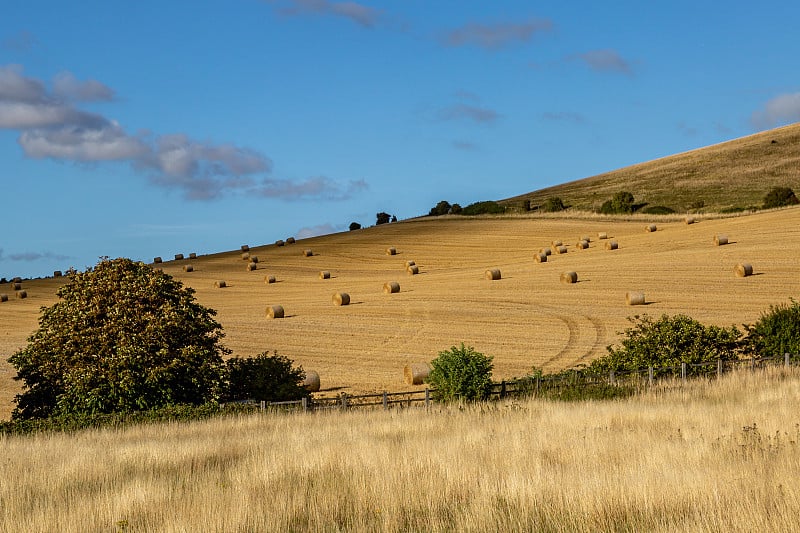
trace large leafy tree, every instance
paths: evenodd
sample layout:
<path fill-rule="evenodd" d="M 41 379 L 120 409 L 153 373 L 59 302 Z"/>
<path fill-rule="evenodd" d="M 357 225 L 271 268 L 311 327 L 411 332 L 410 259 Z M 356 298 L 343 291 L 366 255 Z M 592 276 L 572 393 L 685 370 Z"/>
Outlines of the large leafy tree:
<path fill-rule="evenodd" d="M 764 313 L 756 323 L 752 325 L 745 326 L 747 333 L 746 343 L 748 350 L 754 354 L 767 357 L 774 356 L 783 356 L 786 352 L 795 355 L 800 354 L 800 302 L 790 298 L 791 303 L 771 306 L 768 312 Z"/>
<path fill-rule="evenodd" d="M 227 360 L 228 380 L 227 392 L 224 399 L 228 401 L 256 400 L 261 401 L 283 401 L 298 400 L 311 394 L 304 388 L 305 372 L 301 367 L 294 367 L 291 359 L 276 353 L 271 354 L 264 352 L 254 357 L 242 358 L 234 357 Z"/>
<path fill-rule="evenodd" d="M 71 273 L 70 282 L 58 290 L 59 301 L 42 311 L 38 329 L 29 337 L 27 346 L 8 358 L 24 384 L 23 392 L 17 396 L 13 418 L 35 418 L 83 413 L 102 413 L 149 409 L 174 404 L 199 404 L 216 399 L 222 390 L 225 372 L 223 356 L 230 352 L 221 345 L 222 327 L 214 318 L 216 312 L 197 303 L 194 298 L 194 291 L 175 279 L 142 263 L 122 258 L 110 260 L 103 257 L 94 268 Z"/>

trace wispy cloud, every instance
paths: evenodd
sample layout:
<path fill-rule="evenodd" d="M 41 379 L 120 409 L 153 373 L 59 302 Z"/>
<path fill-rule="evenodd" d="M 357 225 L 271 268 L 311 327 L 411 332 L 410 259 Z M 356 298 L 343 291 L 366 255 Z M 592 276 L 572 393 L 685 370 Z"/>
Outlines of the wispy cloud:
<path fill-rule="evenodd" d="M 457 140 L 452 141 L 452 146 L 457 149 L 463 151 L 474 152 L 479 150 L 479 146 L 475 143 L 469 141 Z"/>
<path fill-rule="evenodd" d="M 485 124 L 495 123 L 500 116 L 495 110 L 477 106 L 460 103 L 445 108 L 440 111 L 438 115 L 441 120 L 470 120 L 476 123 Z"/>
<path fill-rule="evenodd" d="M 365 28 L 372 28 L 377 24 L 381 11 L 360 3 L 348 1 L 342 2 L 336 2 L 328 0 L 266 0 L 270 3 L 277 4 L 279 13 L 290 16 L 310 14 L 340 17 L 348 19 Z"/>
<path fill-rule="evenodd" d="M 19 262 L 33 262 L 45 259 L 48 260 L 65 260 L 70 259 L 70 256 L 63 255 L 48 251 L 42 252 L 26 252 L 5 254 L 3 249 L 0 249 L 0 261 L 7 260 Z"/>
<path fill-rule="evenodd" d="M 557 122 L 571 122 L 577 124 L 581 124 L 586 122 L 586 117 L 580 113 L 570 112 L 545 112 L 540 115 L 543 120 Z"/>
<path fill-rule="evenodd" d="M 510 22 L 488 23 L 470 23 L 447 32 L 442 39 L 445 45 L 455 47 L 472 45 L 487 49 L 497 49 L 515 43 L 530 41 L 536 34 L 550 31 L 553 27 L 552 21 L 548 19 L 530 19 L 522 23 Z"/>
<path fill-rule="evenodd" d="M 767 101 L 762 108 L 757 110 L 752 113 L 750 121 L 752 126 L 757 129 L 766 129 L 792 122 L 800 121 L 800 92 L 795 93 L 787 93 L 779 95 Z"/>
<path fill-rule="evenodd" d="M 30 50 L 35 47 L 38 42 L 34 34 L 26 30 L 22 30 L 13 35 L 3 39 L 0 44 L 5 49 L 18 52 L 25 52 Z"/>
<path fill-rule="evenodd" d="M 603 72 L 620 73 L 628 75 L 632 75 L 633 71 L 630 63 L 616 51 L 612 49 L 601 49 L 599 50 L 594 50 L 571 56 L 567 59 L 577 60 L 581 61 L 594 71 Z"/>
<path fill-rule="evenodd" d="M 43 81 L 24 76 L 21 66 L 14 65 L 0 66 L 0 129 L 19 130 L 18 142 L 27 156 L 36 159 L 53 159 L 79 163 L 112 162 L 128 163 L 157 186 L 182 192 L 185 198 L 192 200 L 210 200 L 235 192 L 255 192 L 264 196 L 297 199 L 344 199 L 366 187 L 364 180 L 343 185 L 329 178 L 312 178 L 306 181 L 276 180 L 264 177 L 272 168 L 271 159 L 256 150 L 227 143 L 220 144 L 196 140 L 183 133 L 160 135 L 131 135 L 118 123 L 99 114 L 83 111 L 75 105 L 79 102 L 114 100 L 114 90 L 95 80 L 80 81 L 70 72 L 61 72 L 53 81 L 51 91 Z"/>
<path fill-rule="evenodd" d="M 335 226 L 329 223 L 325 224 L 301 228 L 297 233 L 297 238 L 302 239 L 335 233 L 344 230 L 344 227 Z"/>

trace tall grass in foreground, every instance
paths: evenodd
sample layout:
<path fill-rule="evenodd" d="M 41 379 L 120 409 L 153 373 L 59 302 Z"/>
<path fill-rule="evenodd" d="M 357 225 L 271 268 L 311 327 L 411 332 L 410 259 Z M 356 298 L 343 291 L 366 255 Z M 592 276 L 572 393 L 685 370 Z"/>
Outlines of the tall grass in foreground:
<path fill-rule="evenodd" d="M 718 382 L 699 381 L 673 390 L 657 390 L 619 402 L 552 403 L 536 400 L 460 408 L 437 406 L 427 413 L 419 410 L 252 416 L 192 423 L 143 426 L 124 430 L 103 430 L 0 439 L 0 517 L 4 531 L 643 531 L 800 531 L 800 412 L 800 372 L 772 370 L 731 375 Z"/>

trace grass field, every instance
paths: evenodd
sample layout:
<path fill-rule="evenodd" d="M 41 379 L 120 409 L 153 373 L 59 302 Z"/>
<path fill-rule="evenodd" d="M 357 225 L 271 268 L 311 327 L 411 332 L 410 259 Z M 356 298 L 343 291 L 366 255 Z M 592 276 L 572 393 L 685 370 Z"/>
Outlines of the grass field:
<path fill-rule="evenodd" d="M 216 310 L 226 333 L 225 344 L 241 357 L 272 349 L 321 374 L 323 392 L 358 392 L 405 389 L 402 370 L 405 363 L 431 360 L 441 350 L 462 342 L 495 357 L 495 378 L 522 376 L 535 365 L 550 371 L 570 367 L 603 354 L 633 314 L 685 313 L 703 322 L 724 325 L 752 323 L 772 304 L 783 303 L 800 293 L 800 266 L 796 260 L 800 244 L 800 207 L 729 218 L 703 219 L 688 226 L 676 218 L 574 218 L 530 216 L 468 219 L 457 217 L 414 220 L 298 241 L 290 246 L 253 246 L 249 254 L 259 257 L 258 270 L 248 271 L 235 242 L 230 245 L 238 251 L 162 263 L 163 270 L 196 289 L 198 301 Z M 8 418 L 19 384 L 11 379 L 15 373 L 6 360 L 36 327 L 40 306 L 53 304 L 57 287 L 67 278 L 24 281 L 29 298 L 17 301 L 9 285 L 0 285 L 0 292 L 8 292 L 11 300 L 0 304 L 0 418 Z M 533 254 L 556 239 L 564 240 L 569 253 L 549 256 L 547 263 L 534 263 Z M 624 301 L 628 290 L 644 291 L 648 305 L 629 308 Z M 267 320 L 264 309 L 273 303 L 285 306 L 286 319 Z M 732 271 L 738 262 L 752 262 L 755 275 L 737 279 Z M 352 305 L 337 307 L 330 301 L 336 290 L 350 293 Z M 607 251 L 597 232 L 605 232 L 619 243 L 619 250 Z M 559 282 L 561 271 L 577 271 L 579 282 L 568 286 Z M 395 280 L 402 286 L 398 294 L 383 294 L 383 283 Z M 487 268 L 500 268 L 503 278 L 492 282 L 483 276 Z M 730 245 L 714 247 L 713 236 L 721 232 L 729 236 Z M 407 275 L 404 264 L 413 259 L 421 269 L 419 275 Z M 584 234 L 593 237 L 589 248 L 581 251 L 574 246 Z M 645 233 L 644 225 L 655 219 L 658 231 Z M 331 279 L 319 280 L 320 270 L 331 271 Z M 221 278 L 230 285 L 220 290 L 213 285 Z M 276 275 L 277 283 L 265 284 L 265 275 Z M 397 255 L 386 255 L 389 246 L 397 248 Z M 193 264 L 194 272 L 183 272 L 185 264 Z M 304 258 L 307 247 L 315 254 Z"/>
<path fill-rule="evenodd" d="M 658 388 L 623 401 L 561 404 L 535 400 L 465 407 L 433 406 L 428 413 L 421 409 L 292 415 L 271 414 L 184 424 L 169 424 L 24 437 L 0 437 L 0 530 L 10 532 L 93 531 L 418 531 L 583 532 L 606 531 L 800 531 L 800 449 L 800 417 L 795 406 L 800 395 L 800 375 L 797 370 L 731 374 L 719 381 L 698 380 L 675 389 Z"/>

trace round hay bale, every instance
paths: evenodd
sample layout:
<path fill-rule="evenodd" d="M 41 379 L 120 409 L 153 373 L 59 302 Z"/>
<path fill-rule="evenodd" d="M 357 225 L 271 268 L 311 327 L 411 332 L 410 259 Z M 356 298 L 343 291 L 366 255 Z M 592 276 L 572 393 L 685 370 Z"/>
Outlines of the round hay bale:
<path fill-rule="evenodd" d="M 158 264 L 162 263 L 162 258 L 159 256 L 155 257 L 154 258 L 153 262 L 154 264 Z"/>
<path fill-rule="evenodd" d="M 305 257 L 309 257 L 313 256 L 313 253 L 311 249 L 305 249 L 303 253 L 303 254 Z"/>
<path fill-rule="evenodd" d="M 22 282 L 22 278 L 20 277 L 17 277 L 13 278 L 12 282 L 16 283 L 20 283 Z"/>
<path fill-rule="evenodd" d="M 275 242 L 275 246 L 279 247 L 283 247 L 285 244 L 285 242 L 284 241 L 279 239 Z"/>
<path fill-rule="evenodd" d="M 27 298 L 27 292 L 24 290 L 20 290 L 15 293 L 15 297 L 18 299 L 23 299 Z"/>
<path fill-rule="evenodd" d="M 265 276 L 265 283 L 270 284 L 276 283 L 276 277 L 273 275 L 267 275 L 269 276 Z"/>
<path fill-rule="evenodd" d="M 646 226 L 645 227 L 645 231 L 648 232 L 656 232 L 657 230 L 657 226 L 654 224 L 650 224 Z"/>
<path fill-rule="evenodd" d="M 405 262 L 406 269 L 407 268 L 411 266 L 413 266 L 416 264 L 414 260 L 409 260 Z"/>
<path fill-rule="evenodd" d="M 22 290 L 22 287 L 20 282 L 14 282 L 12 285 L 13 290 L 16 291 Z"/>
<path fill-rule="evenodd" d="M 645 302 L 645 297 L 644 293 L 640 292 L 634 292 L 628 291 L 630 292 L 626 292 L 626 304 L 630 306 L 637 305 L 643 305 Z"/>
<path fill-rule="evenodd" d="M 589 236 L 583 236 L 579 239 L 582 241 L 586 241 L 588 243 L 592 242 Z"/>
<path fill-rule="evenodd" d="M 536 263 L 542 263 L 547 262 L 547 254 L 543 253 L 537 253 L 539 254 L 535 254 L 534 258 Z"/>
<path fill-rule="evenodd" d="M 329 271 L 320 271 L 319 275 L 319 279 L 330 279 L 331 275 Z"/>
<path fill-rule="evenodd" d="M 727 235 L 722 234 L 718 234 L 714 236 L 714 245 L 716 246 L 720 246 L 728 244 L 728 239 Z"/>
<path fill-rule="evenodd" d="M 395 247 L 390 247 L 386 249 L 386 255 L 390 255 L 392 256 L 397 254 L 397 251 Z"/>
<path fill-rule="evenodd" d="M 486 270 L 484 275 L 486 279 L 491 280 L 497 280 L 501 279 L 501 273 L 500 269 L 488 269 Z"/>
<path fill-rule="evenodd" d="M 251 262 L 254 263 L 259 263 L 259 258 L 256 256 L 251 256 L 250 259 Z"/>
<path fill-rule="evenodd" d="M 286 244 L 294 244 L 296 241 L 294 237 L 288 237 L 286 240 Z"/>
<path fill-rule="evenodd" d="M 405 383 L 409 385 L 420 385 L 429 377 L 431 370 L 429 363 L 422 362 L 420 363 L 414 363 L 406 364 L 403 370 Z"/>
<path fill-rule="evenodd" d="M 214 286 L 217 288 L 223 288 L 227 287 L 226 281 L 222 280 L 219 280 L 214 282 Z"/>
<path fill-rule="evenodd" d="M 577 273 L 573 271 L 562 272 L 560 278 L 561 282 L 567 284 L 573 284 L 577 282 L 578 278 Z"/>
<path fill-rule="evenodd" d="M 694 216 L 686 216 L 684 220 L 684 223 L 688 225 L 693 224 L 697 221 L 696 220 Z"/>
<path fill-rule="evenodd" d="M 0 302 L 7 302 L 8 300 L 9 299 L 7 294 L 0 294 Z"/>
<path fill-rule="evenodd" d="M 598 235 L 598 239 L 599 239 L 603 240 L 608 239 L 608 234 L 605 232 L 599 232 Z"/>
<path fill-rule="evenodd" d="M 197 254 L 193 252 L 189 254 L 189 259 L 195 259 L 197 258 Z"/>
<path fill-rule="evenodd" d="M 567 249 L 565 246 L 561 245 L 560 246 L 556 246 L 554 249 L 555 253 L 558 254 L 558 255 L 567 253 Z"/>
<path fill-rule="evenodd" d="M 55 272 L 54 270 L 53 277 L 56 278 L 61 277 L 63 276 L 62 271 L 58 270 L 56 270 Z"/>
<path fill-rule="evenodd" d="M 551 245 L 555 248 L 556 248 L 563 245 L 563 242 L 560 240 L 553 240 L 551 243 Z"/>
<path fill-rule="evenodd" d="M 244 244 L 246 245 L 241 245 L 241 250 L 242 252 L 246 252 L 250 250 L 249 245 L 248 245 Z"/>
<path fill-rule="evenodd" d="M 184 255 L 181 253 L 177 253 L 179 254 L 175 254 L 174 259 L 177 260 L 182 260 L 184 259 Z"/>
<path fill-rule="evenodd" d="M 311 370 L 307 370 L 305 373 L 305 378 L 303 383 L 303 387 L 310 392 L 318 392 L 320 389 L 320 377 L 317 371 Z"/>
<path fill-rule="evenodd" d="M 248 260 L 250 259 L 250 255 L 249 252 L 245 252 L 241 254 L 241 259 L 244 260 Z"/>
<path fill-rule="evenodd" d="M 253 271 L 257 270 L 257 263 L 255 262 L 250 262 L 247 267 L 247 271 Z"/>
<path fill-rule="evenodd" d="M 579 249 L 586 249 L 590 246 L 589 245 L 588 241 L 582 240 L 576 244 L 576 248 Z"/>
<path fill-rule="evenodd" d="M 267 307 L 266 312 L 267 318 L 273 319 L 284 318 L 284 313 L 285 315 L 284 308 L 280 305 L 273 305 Z"/>
<path fill-rule="evenodd" d="M 411 265 L 407 267 L 407 273 L 410 275 L 415 275 L 419 274 L 419 269 L 417 265 Z"/>
<path fill-rule="evenodd" d="M 185 273 L 186 272 L 193 272 L 193 266 L 191 265 L 184 265 L 183 269 Z"/>
<path fill-rule="evenodd" d="M 606 242 L 605 247 L 608 250 L 614 250 L 618 249 L 618 242 L 614 240 L 612 240 Z"/>
<path fill-rule="evenodd" d="M 544 255 L 549 256 L 551 255 L 553 251 L 552 248 L 548 247 L 542 247 L 544 248 L 540 248 L 539 253 L 542 254 L 546 254 Z"/>
<path fill-rule="evenodd" d="M 332 298 L 334 305 L 339 306 L 345 306 L 350 304 L 350 297 L 348 293 L 342 292 L 336 292 Z"/>
<path fill-rule="evenodd" d="M 391 281 L 393 282 L 388 282 L 383 285 L 383 292 L 387 294 L 397 293 L 400 292 L 400 284 L 395 281 Z"/>
<path fill-rule="evenodd" d="M 735 273 L 737 277 L 745 277 L 753 275 L 753 268 L 751 264 L 747 263 L 739 263 L 735 268 Z"/>

